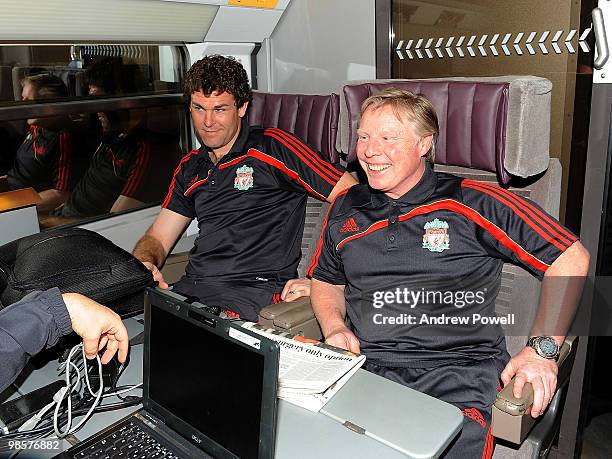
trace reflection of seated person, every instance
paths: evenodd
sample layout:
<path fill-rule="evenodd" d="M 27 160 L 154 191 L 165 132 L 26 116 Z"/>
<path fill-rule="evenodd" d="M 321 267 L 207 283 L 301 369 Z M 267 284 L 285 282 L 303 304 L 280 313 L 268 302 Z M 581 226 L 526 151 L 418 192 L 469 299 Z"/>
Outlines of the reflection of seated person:
<path fill-rule="evenodd" d="M 79 175 L 75 164 L 73 152 L 75 148 L 74 135 L 69 129 L 71 121 L 64 117 L 51 117 L 53 118 L 28 119 L 29 130 L 25 139 L 18 149 L 12 168 L 8 172 L 8 185 L 11 190 L 29 187 L 33 188 L 40 194 L 41 202 L 37 205 L 38 211 L 49 211 L 64 203 L 69 197 Z M 36 100 L 67 97 L 68 93 L 66 87 L 60 78 L 46 74 L 42 74 L 24 78 L 23 83 L 22 100 Z"/>
<path fill-rule="evenodd" d="M 69 200 L 55 213 L 61 218 L 51 224 L 66 223 L 76 219 L 125 210 L 162 199 L 177 162 L 179 149 L 174 137 L 154 133 L 146 128 L 146 111 L 141 109 L 97 113 L 102 130 L 102 138 L 90 161 L 88 169 L 77 184 Z M 89 76 L 90 94 L 97 96 L 118 93 L 112 75 L 100 70 L 100 73 L 92 71 Z"/>
<path fill-rule="evenodd" d="M 535 389 L 531 416 L 541 416 L 555 393 L 557 370 L 555 358 L 571 320 L 588 267 L 588 253 L 576 238 L 536 205 L 501 188 L 434 171 L 431 166 L 438 132 L 437 116 L 429 100 L 406 91 L 388 90 L 365 100 L 358 132 L 357 157 L 369 184 L 356 186 L 337 199 L 330 209 L 319 245 L 307 273 L 313 278 L 311 293 L 313 307 L 327 343 L 367 355 L 365 369 L 458 406 L 465 413 L 462 432 L 445 457 L 491 457 L 494 442 L 490 434 L 491 408 L 498 391 L 499 378 L 506 384 L 515 376 L 514 396 L 520 396 L 526 381 Z M 471 318 L 474 313 L 492 318 L 504 261 L 522 266 L 542 281 L 542 294 L 531 336 L 542 335 L 541 344 L 531 342 L 510 360 L 500 326 L 485 330 L 472 326 L 434 326 L 422 318 Z M 453 298 L 446 303 L 436 299 L 438 294 Z M 576 276 L 574 281 L 560 276 Z M 344 324 L 348 314 L 350 329 Z M 470 288 L 455 288 L 459 284 Z"/>

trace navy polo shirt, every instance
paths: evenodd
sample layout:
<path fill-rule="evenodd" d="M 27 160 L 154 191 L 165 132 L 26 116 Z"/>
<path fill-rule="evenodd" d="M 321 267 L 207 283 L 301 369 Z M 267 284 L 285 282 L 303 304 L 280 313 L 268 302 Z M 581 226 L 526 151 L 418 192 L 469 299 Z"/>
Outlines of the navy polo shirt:
<path fill-rule="evenodd" d="M 276 128 L 249 127 L 243 119 L 239 135 L 230 152 L 223 156 L 217 164 L 213 164 L 205 147 L 193 151 L 184 157 L 176 171 L 163 207 L 190 218 L 198 218 L 199 234 L 190 255 L 185 275 L 192 279 L 208 279 L 213 282 L 233 282 L 254 283 L 272 281 L 285 281 L 295 277 L 301 256 L 301 244 L 307 196 L 312 195 L 323 201 L 328 196 L 344 172 L 323 160 L 318 153 L 291 134 Z"/>
<path fill-rule="evenodd" d="M 420 323 L 404 324 L 393 326 L 374 324 L 373 314 L 409 313 L 419 319 L 422 312 L 428 315 L 456 314 L 459 307 L 469 314 L 494 315 L 494 302 L 499 290 L 503 262 L 519 264 L 541 280 L 548 267 L 578 239 L 535 204 L 499 187 L 433 171 L 428 164 L 424 174 L 416 186 L 396 201 L 366 185 L 355 186 L 339 196 L 330 208 L 320 241 L 306 274 L 314 278 L 334 285 L 344 285 L 348 316 L 364 353 L 372 360 L 383 365 L 424 367 L 459 360 L 478 360 L 505 355 L 505 346 L 500 327 L 476 335 L 452 336 L 453 327 L 441 327 Z M 384 292 L 397 292 L 406 288 L 418 296 L 389 296 L 389 304 L 382 300 Z"/>
<path fill-rule="evenodd" d="M 56 132 L 36 125 L 31 125 L 25 139 L 17 151 L 14 165 L 8 172 L 8 182 L 11 189 L 18 189 L 28 187 L 32 187 L 38 192 L 50 189 L 56 189 L 60 191 L 69 191 L 73 188 L 78 176 L 73 169 L 72 160 L 72 141 L 71 134 L 67 131 Z"/>
<path fill-rule="evenodd" d="M 180 155 L 178 144 L 173 138 L 153 133 L 145 129 L 137 129 L 128 133 L 122 132 L 110 132 L 105 134 L 90 160 L 88 168 L 77 184 L 70 198 L 61 210 L 61 215 L 65 217 L 100 215 L 109 212 L 117 198 L 121 195 L 147 203 L 159 201 L 163 198 L 165 187 L 170 181 Z"/>

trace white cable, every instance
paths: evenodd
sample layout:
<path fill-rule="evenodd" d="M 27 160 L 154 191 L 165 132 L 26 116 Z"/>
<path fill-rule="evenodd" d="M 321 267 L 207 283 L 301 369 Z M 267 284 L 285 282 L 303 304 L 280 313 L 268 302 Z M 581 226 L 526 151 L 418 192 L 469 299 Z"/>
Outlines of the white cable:
<path fill-rule="evenodd" d="M 91 387 L 87 371 L 84 370 L 87 387 L 92 396 L 96 397 L 91 407 L 85 416 L 76 426 L 72 427 L 72 405 L 69 387 L 71 387 L 70 378 L 70 371 L 71 365 L 76 367 L 71 361 L 73 354 L 80 348 L 82 352 L 83 363 L 87 361 L 83 345 L 79 344 L 71 349 L 67 360 L 66 369 L 66 380 L 67 386 L 62 389 L 60 399 L 57 403 L 54 413 L 54 431 L 58 438 L 62 438 L 78 430 L 89 418 L 93 413 L 94 409 L 98 406 L 102 397 L 103 389 L 103 377 L 101 361 L 98 355 L 95 356 L 98 364 L 99 380 L 100 385 L 97 393 L 94 393 Z M 58 426 L 59 411 L 63 400 L 66 397 L 66 393 L 68 393 L 67 408 L 68 416 L 66 429 L 63 433 Z M 78 378 L 74 388 L 80 381 L 80 374 L 77 369 Z"/>
<path fill-rule="evenodd" d="M 85 416 L 76 426 L 72 427 L 72 400 L 71 393 L 80 390 L 81 384 L 81 373 L 78 366 L 71 361 L 75 353 L 80 349 L 82 350 L 83 363 L 86 367 L 86 358 L 83 345 L 79 344 L 72 348 L 65 363 L 60 366 L 66 371 L 66 385 L 56 392 L 53 397 L 53 401 L 48 404 L 37 413 L 21 425 L 18 431 L 22 433 L 32 430 L 36 427 L 46 413 L 55 406 L 53 421 L 53 426 L 57 438 L 62 438 L 78 430 L 89 418 L 97 406 L 99 406 L 102 398 L 119 395 L 129 392 L 142 386 L 142 382 L 127 388 L 112 393 L 104 394 L 103 378 L 101 362 L 99 356 L 96 356 L 98 367 L 100 386 L 97 392 L 94 392 L 91 386 L 86 368 L 84 370 L 85 377 L 87 388 L 91 395 L 95 397 L 94 402 Z M 59 426 L 59 411 L 63 402 L 67 396 L 67 412 L 68 416 L 66 430 L 62 432 Z M 70 373 L 72 367 L 76 373 L 76 380 L 72 384 Z"/>
<path fill-rule="evenodd" d="M 24 432 L 32 430 L 36 427 L 43 417 L 51 408 L 58 403 L 60 403 L 62 398 L 65 394 L 64 392 L 67 386 L 64 386 L 54 394 L 53 401 L 48 404 L 44 407 L 36 414 L 27 420 L 19 427 L 18 432 Z M 69 365 L 73 367 L 77 373 L 77 382 L 73 386 L 71 392 L 73 392 L 77 390 L 80 379 L 80 373 L 79 369 L 75 364 L 71 362 L 67 362 L 65 366 L 66 368 Z"/>
<path fill-rule="evenodd" d="M 135 385 L 121 390 L 116 392 L 108 393 L 103 395 L 102 398 L 119 395 L 126 393 L 142 386 L 143 382 Z"/>

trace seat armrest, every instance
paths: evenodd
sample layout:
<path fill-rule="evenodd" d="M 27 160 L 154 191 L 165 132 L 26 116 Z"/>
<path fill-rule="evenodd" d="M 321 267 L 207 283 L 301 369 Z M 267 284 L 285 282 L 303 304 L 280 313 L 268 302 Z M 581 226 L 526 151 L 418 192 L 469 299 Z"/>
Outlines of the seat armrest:
<path fill-rule="evenodd" d="M 286 313 L 290 313 L 295 310 L 300 310 L 306 306 L 310 307 L 310 297 L 301 297 L 296 300 L 291 302 L 281 302 L 269 305 L 263 308 L 259 313 L 260 319 L 260 323 L 273 322 L 281 315 Z"/>
<path fill-rule="evenodd" d="M 321 332 L 313 312 L 309 297 L 303 297 L 291 302 L 282 302 L 264 307 L 259 314 L 259 323 L 267 327 L 317 340 L 321 340 L 322 336 Z"/>
<path fill-rule="evenodd" d="M 521 397 L 514 397 L 513 392 L 515 379 L 513 378 L 508 385 L 501 390 L 498 394 L 492 410 L 492 432 L 495 437 L 509 441 L 513 443 L 520 444 L 527 435 L 537 420 L 530 416 L 530 409 L 533 403 L 533 387 L 529 382 L 524 385 Z M 566 386 L 573 363 L 575 346 L 577 337 L 567 337 L 561 348 L 558 362 L 559 370 L 557 378 L 557 390 Z"/>

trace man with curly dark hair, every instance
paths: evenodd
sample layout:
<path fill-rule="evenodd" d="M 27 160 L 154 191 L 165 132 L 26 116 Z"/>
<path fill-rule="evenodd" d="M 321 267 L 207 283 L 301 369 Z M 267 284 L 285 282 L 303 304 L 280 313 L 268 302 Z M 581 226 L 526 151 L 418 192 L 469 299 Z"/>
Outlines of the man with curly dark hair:
<path fill-rule="evenodd" d="M 320 155 L 291 134 L 281 130 L 250 127 L 244 118 L 251 96 L 246 70 L 233 58 L 212 54 L 195 63 L 187 73 L 184 88 L 196 134 L 202 145 L 200 149 L 192 151 L 182 159 L 176 171 L 158 217 L 136 245 L 133 254 L 149 268 L 162 289 L 168 287 L 159 270 L 171 249 L 194 217 L 198 219 L 199 235 L 190 254 L 185 276 L 174 285 L 174 290 L 185 295 L 198 297 L 204 304 L 219 306 L 248 320 L 257 320 L 259 310 L 277 299 L 291 301 L 310 293 L 310 280 L 295 279 L 301 255 L 300 246 L 304 223 L 306 199 L 308 194 L 330 202 L 339 192 L 356 183 L 349 174 L 323 160 Z"/>

